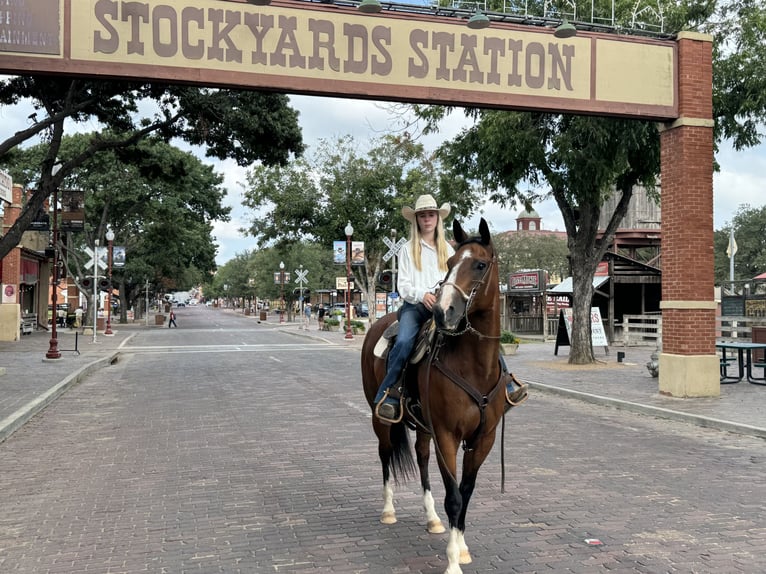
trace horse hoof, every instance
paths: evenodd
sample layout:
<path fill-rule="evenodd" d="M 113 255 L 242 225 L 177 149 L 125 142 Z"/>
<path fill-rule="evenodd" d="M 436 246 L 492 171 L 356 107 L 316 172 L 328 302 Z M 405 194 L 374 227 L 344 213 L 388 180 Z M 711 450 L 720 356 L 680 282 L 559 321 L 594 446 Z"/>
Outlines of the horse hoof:
<path fill-rule="evenodd" d="M 440 520 L 430 520 L 427 525 L 427 531 L 432 534 L 440 534 L 445 532 L 445 528 L 443 524 Z"/>
<path fill-rule="evenodd" d="M 469 551 L 465 550 L 460 552 L 459 560 L 459 564 L 463 565 L 465 564 L 469 564 L 472 562 L 472 558 Z"/>
<path fill-rule="evenodd" d="M 392 512 L 383 512 L 380 518 L 380 522 L 384 524 L 393 524 L 397 522 L 397 520 L 394 513 Z"/>

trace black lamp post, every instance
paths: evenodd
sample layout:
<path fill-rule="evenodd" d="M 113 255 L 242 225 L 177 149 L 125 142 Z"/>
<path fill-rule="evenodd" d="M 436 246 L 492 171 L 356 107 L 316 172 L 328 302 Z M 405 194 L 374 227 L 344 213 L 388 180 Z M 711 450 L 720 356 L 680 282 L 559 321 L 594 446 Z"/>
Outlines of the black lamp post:
<path fill-rule="evenodd" d="M 114 233 L 110 225 L 107 225 L 107 231 L 105 235 L 108 242 L 108 280 L 107 303 L 107 316 L 106 327 L 104 335 L 108 336 L 113 335 L 111 327 L 111 313 L 112 307 L 111 303 L 112 289 L 112 266 Z"/>
<path fill-rule="evenodd" d="M 57 300 L 58 272 L 58 242 L 59 236 L 57 200 L 58 202 L 58 186 L 56 183 L 53 187 L 53 236 L 52 240 L 53 244 L 52 267 L 51 280 L 52 293 L 51 297 L 52 307 L 51 334 L 51 338 L 49 342 L 49 348 L 45 356 L 48 359 L 57 359 L 61 358 L 61 354 L 58 348 L 57 331 Z M 57 164 L 53 166 L 51 174 L 54 178 L 60 169 L 61 165 Z"/>
<path fill-rule="evenodd" d="M 349 220 L 344 230 L 346 235 L 346 256 L 347 278 L 346 301 L 346 330 L 345 339 L 352 339 L 353 337 L 351 329 L 350 306 L 351 298 L 351 283 L 352 279 L 351 270 L 351 237 L 354 230 Z"/>

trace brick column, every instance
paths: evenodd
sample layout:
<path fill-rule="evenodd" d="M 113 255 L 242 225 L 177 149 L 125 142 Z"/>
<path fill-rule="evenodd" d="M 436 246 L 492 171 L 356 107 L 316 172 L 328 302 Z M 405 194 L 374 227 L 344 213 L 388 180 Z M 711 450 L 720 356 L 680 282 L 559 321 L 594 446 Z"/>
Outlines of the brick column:
<path fill-rule="evenodd" d="M 713 134 L 712 95 L 712 37 L 705 35 L 684 32 L 678 35 L 678 76 L 679 119 L 664 127 L 661 137 L 662 232 L 662 352 L 660 356 L 659 392 L 678 397 L 695 397 L 716 396 L 720 394 L 719 364 L 715 349 L 715 318 L 713 248 Z"/>
<path fill-rule="evenodd" d="M 19 294 L 21 266 L 21 248 L 17 246 L 10 251 L 1 261 L 2 267 L 2 280 L 3 284 L 13 285 L 16 292 L 16 303 L 20 303 Z M 5 206 L 3 217 L 3 235 L 5 235 L 10 228 L 16 221 L 21 213 L 23 188 L 19 185 L 12 185 L 12 203 Z"/>

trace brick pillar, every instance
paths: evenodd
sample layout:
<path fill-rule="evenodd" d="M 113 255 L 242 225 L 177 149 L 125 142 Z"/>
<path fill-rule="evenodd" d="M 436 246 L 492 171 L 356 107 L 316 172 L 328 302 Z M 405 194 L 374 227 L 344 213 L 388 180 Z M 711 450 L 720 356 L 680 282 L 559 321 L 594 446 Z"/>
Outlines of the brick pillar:
<path fill-rule="evenodd" d="M 662 352 L 660 356 L 659 392 L 678 397 L 695 397 L 716 396 L 720 394 L 719 366 L 715 348 L 715 318 L 713 248 L 713 129 L 712 100 L 712 37 L 705 35 L 685 32 L 678 35 L 678 84 L 679 116 L 677 120 L 665 126 L 661 135 L 662 235 Z"/>
<path fill-rule="evenodd" d="M 2 284 L 13 285 L 16 293 L 16 303 L 20 303 L 19 293 L 21 266 L 21 248 L 17 246 L 10 251 L 2 260 Z M 10 228 L 16 221 L 21 213 L 23 189 L 20 185 L 12 185 L 12 203 L 5 206 L 3 217 L 3 235 L 5 235 Z"/>

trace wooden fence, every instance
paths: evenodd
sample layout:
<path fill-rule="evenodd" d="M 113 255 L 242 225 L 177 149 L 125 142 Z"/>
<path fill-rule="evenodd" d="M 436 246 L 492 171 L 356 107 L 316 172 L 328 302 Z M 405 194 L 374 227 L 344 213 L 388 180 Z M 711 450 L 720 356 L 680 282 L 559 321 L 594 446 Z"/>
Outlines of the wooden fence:
<path fill-rule="evenodd" d="M 662 334 L 662 317 L 661 313 L 650 313 L 641 315 L 624 315 L 622 325 L 622 342 L 625 347 L 645 345 L 661 346 Z"/>

